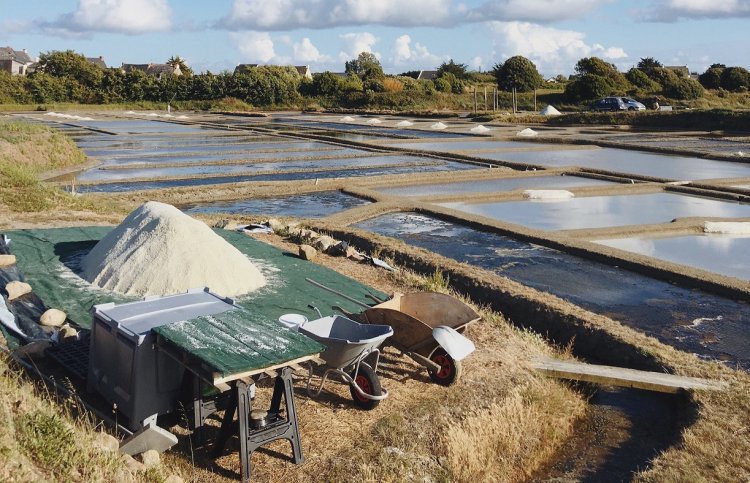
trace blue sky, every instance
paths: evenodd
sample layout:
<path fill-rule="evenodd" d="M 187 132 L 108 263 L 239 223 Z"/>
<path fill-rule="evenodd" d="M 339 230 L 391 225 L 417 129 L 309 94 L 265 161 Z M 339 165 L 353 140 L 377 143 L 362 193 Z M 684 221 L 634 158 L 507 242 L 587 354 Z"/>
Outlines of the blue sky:
<path fill-rule="evenodd" d="M 701 72 L 713 62 L 750 67 L 747 51 L 750 28 L 750 0 L 329 0 L 30 0 L 0 0 L 0 45 L 27 50 L 33 57 L 44 51 L 71 49 L 91 57 L 102 55 L 110 67 L 126 63 L 164 62 L 172 55 L 181 55 L 197 72 L 231 70 L 239 63 L 310 65 L 313 71 L 343 71 L 344 61 L 355 57 L 361 51 L 374 51 L 388 73 L 433 68 L 450 58 L 476 69 L 488 70 L 511 55 L 523 55 L 533 60 L 545 76 L 572 73 L 575 62 L 582 57 L 599 56 L 617 65 L 622 71 L 634 66 L 641 57 L 653 57 L 667 65 L 688 65 L 692 71 Z"/>

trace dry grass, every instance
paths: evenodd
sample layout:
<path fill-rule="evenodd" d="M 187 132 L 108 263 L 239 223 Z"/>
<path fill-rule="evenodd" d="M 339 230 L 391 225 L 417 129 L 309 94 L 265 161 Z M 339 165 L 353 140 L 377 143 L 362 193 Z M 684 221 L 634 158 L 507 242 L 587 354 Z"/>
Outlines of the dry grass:
<path fill-rule="evenodd" d="M 165 467 L 133 473 L 126 469 L 117 454 L 108 453 L 100 449 L 95 440 L 100 429 L 86 413 L 82 413 L 77 400 L 61 399 L 48 392 L 45 385 L 35 386 L 17 369 L 4 353 L 0 358 L 0 456 L 0 481 L 70 481 L 75 482 L 104 481 L 131 481 L 160 482 L 175 468 Z"/>

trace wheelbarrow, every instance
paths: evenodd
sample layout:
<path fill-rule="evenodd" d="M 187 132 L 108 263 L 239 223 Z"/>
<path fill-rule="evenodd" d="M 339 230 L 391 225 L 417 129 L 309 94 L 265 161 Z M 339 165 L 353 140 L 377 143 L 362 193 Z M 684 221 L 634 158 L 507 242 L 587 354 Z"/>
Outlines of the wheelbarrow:
<path fill-rule="evenodd" d="M 421 292 L 406 294 L 395 294 L 390 300 L 382 301 L 375 299 L 378 305 L 370 306 L 307 278 L 310 283 L 340 296 L 363 307 L 364 311 L 357 314 L 346 311 L 339 307 L 333 307 L 348 317 L 363 323 L 390 325 L 393 329 L 393 335 L 387 343 L 411 358 L 426 368 L 432 381 L 440 385 L 449 386 L 457 381 L 461 373 L 461 360 L 475 350 L 474 344 L 461 334 L 467 326 L 480 320 L 480 316 L 469 306 L 449 295 L 432 292 Z"/>
<path fill-rule="evenodd" d="M 307 321 L 302 315 L 296 327 L 298 331 L 322 344 L 327 348 L 320 356 L 325 363 L 320 382 L 317 388 L 313 388 L 313 364 L 309 365 L 307 388 L 308 394 L 312 397 L 319 396 L 328 377 L 332 375 L 337 375 L 350 386 L 351 397 L 357 406 L 367 410 L 374 409 L 380 402 L 388 397 L 388 392 L 381 386 L 377 371 L 380 353 L 379 346 L 389 337 L 393 335 L 392 327 L 385 325 L 362 324 L 338 314 Z M 290 313 L 280 317 L 280 322 L 289 327 Z"/>

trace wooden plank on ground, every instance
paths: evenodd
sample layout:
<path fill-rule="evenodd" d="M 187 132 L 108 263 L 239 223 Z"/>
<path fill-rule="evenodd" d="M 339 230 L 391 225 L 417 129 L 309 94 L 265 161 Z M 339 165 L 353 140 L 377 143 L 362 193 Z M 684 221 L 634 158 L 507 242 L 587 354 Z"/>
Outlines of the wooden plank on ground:
<path fill-rule="evenodd" d="M 634 388 L 667 393 L 675 393 L 685 390 L 722 390 L 727 386 L 723 383 L 699 378 L 673 375 L 664 373 L 644 371 L 618 367 L 588 364 L 579 362 L 563 361 L 547 358 L 540 358 L 534 364 L 534 369 L 553 377 L 595 383 Z"/>

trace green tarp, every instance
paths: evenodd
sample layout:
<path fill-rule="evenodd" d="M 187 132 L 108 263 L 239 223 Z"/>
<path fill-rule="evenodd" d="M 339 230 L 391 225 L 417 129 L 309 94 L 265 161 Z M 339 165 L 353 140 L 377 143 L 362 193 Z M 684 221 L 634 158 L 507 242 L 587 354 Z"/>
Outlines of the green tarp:
<path fill-rule="evenodd" d="M 327 268 L 311 263 L 240 233 L 217 229 L 219 234 L 255 262 L 267 278 L 268 284 L 254 293 L 235 301 L 245 310 L 232 314 L 231 312 L 210 318 L 200 318 L 160 328 L 160 335 L 208 364 L 224 375 L 273 365 L 270 356 L 278 362 L 291 360 L 320 350 L 316 343 L 297 334 L 284 345 L 279 340 L 280 335 L 289 334 L 277 322 L 280 315 L 287 313 L 301 313 L 312 319 L 318 316 L 307 304 L 315 304 L 326 316 L 332 313 L 331 305 L 337 305 L 354 312 L 361 310 L 359 306 L 305 282 L 305 278 L 310 278 L 359 300 L 366 301 L 368 293 L 383 299 L 383 294 Z M 95 288 L 75 274 L 80 260 L 111 228 L 107 227 L 79 227 L 9 232 L 12 253 L 16 255 L 18 267 L 35 292 L 48 306 L 64 310 L 73 321 L 84 327 L 91 327 L 91 307 L 97 303 L 133 301 L 133 299 Z"/>

